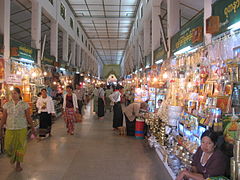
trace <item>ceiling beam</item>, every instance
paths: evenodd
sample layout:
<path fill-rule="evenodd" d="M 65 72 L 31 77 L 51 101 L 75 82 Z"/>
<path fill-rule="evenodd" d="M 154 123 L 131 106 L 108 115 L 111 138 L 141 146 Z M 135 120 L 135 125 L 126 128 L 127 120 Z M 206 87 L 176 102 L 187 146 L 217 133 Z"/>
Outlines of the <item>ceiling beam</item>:
<path fill-rule="evenodd" d="M 135 21 L 136 18 L 134 17 L 76 17 L 77 21 L 81 21 L 80 22 L 83 20 L 88 21 L 94 21 L 103 20 L 108 21 L 106 20 L 113 21 L 124 20 Z"/>
<path fill-rule="evenodd" d="M 199 10 L 191 6 L 187 5 L 183 3 L 180 3 L 180 5 L 181 5 L 188 8 L 197 12 L 200 12 L 202 10 Z"/>
<path fill-rule="evenodd" d="M 94 41 L 99 41 L 97 40 L 102 41 L 107 41 L 112 40 L 123 41 L 127 41 L 130 39 L 126 38 L 128 39 L 120 38 L 89 38 L 89 40 Z"/>
<path fill-rule="evenodd" d="M 96 48 L 96 50 L 107 50 L 120 51 L 125 51 L 125 49 L 119 49 L 115 48 L 117 49 L 105 48 Z"/>

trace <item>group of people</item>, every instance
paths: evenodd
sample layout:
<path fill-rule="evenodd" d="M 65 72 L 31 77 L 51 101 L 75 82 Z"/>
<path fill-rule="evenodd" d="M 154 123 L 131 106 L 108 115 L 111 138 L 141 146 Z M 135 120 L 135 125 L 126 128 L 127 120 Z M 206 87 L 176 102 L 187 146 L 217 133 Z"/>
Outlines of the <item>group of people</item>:
<path fill-rule="evenodd" d="M 3 105 L 3 116 L 0 122 L 0 129 L 2 130 L 3 125 L 6 125 L 5 140 L 5 144 L 4 146 L 6 153 L 10 158 L 10 162 L 16 164 L 16 171 L 22 171 L 21 163 L 23 159 L 26 148 L 27 141 L 28 125 L 30 126 L 32 134 L 36 135 L 36 133 L 30 113 L 30 109 L 28 103 L 24 102 L 21 97 L 21 93 L 19 88 L 15 88 L 11 93 L 11 100 Z M 211 177 L 218 176 L 224 176 L 228 167 L 229 169 L 228 158 L 217 148 L 218 136 L 214 131 L 208 130 L 201 135 L 201 144 L 197 151 L 193 156 L 192 167 L 181 171 L 176 178 L 176 180 L 182 180 L 186 179 L 201 180 Z M 139 117 L 141 111 L 146 111 L 147 107 L 147 102 L 137 103 L 132 103 L 127 106 L 123 112 L 121 105 L 121 91 L 120 93 L 121 86 L 117 86 L 109 96 L 110 101 L 113 102 L 113 128 L 120 128 L 123 124 L 123 115 L 125 115 L 127 131 L 127 135 L 132 136 L 134 132 L 136 117 Z M 66 90 L 67 92 L 63 98 L 63 105 L 64 117 L 68 133 L 72 135 L 74 132 L 75 113 L 82 113 L 81 110 L 83 103 L 83 96 L 84 92 L 78 86 L 74 92 L 72 86 L 67 86 Z M 41 95 L 37 102 L 38 111 L 40 115 L 40 128 L 44 128 L 48 129 L 51 135 L 51 118 L 55 113 L 54 106 L 52 100 L 52 98 L 47 95 L 47 90 L 42 88 Z M 104 108 L 100 107 L 100 106 L 105 104 L 106 100 L 104 99 L 105 93 L 102 86 L 100 87 L 98 101 L 98 115 L 104 115 Z M 3 133 L 1 130 L 0 135 Z"/>
<path fill-rule="evenodd" d="M 100 87 L 96 87 L 93 92 L 94 96 L 94 111 L 98 116 L 99 119 L 103 119 L 105 111 L 107 110 L 112 111 L 113 109 L 113 130 L 122 130 L 124 117 L 125 117 L 126 125 L 126 132 L 128 136 L 134 136 L 135 134 L 135 128 L 136 118 L 140 116 L 140 112 L 142 111 L 146 111 L 148 107 L 148 106 L 147 102 L 137 103 L 133 102 L 134 96 L 133 98 L 133 94 L 131 90 L 124 91 L 124 89 L 121 85 L 111 86 L 107 86 L 105 89 L 104 85 L 100 85 Z M 121 107 L 124 106 L 126 107 Z"/>
<path fill-rule="evenodd" d="M 0 137 L 5 133 L 4 140 L 4 148 L 6 153 L 10 158 L 10 162 L 16 164 L 16 171 L 22 171 L 21 163 L 23 159 L 26 149 L 27 140 L 28 132 L 28 128 L 30 125 L 32 137 L 36 137 L 37 136 L 36 132 L 31 115 L 30 110 L 28 103 L 23 101 L 21 95 L 20 89 L 16 87 L 11 92 L 11 99 L 3 105 L 3 113 L 2 118 L 0 122 Z M 72 86 L 66 86 L 66 93 L 63 97 L 63 109 L 64 119 L 66 123 L 67 133 L 73 135 L 74 133 L 74 124 L 76 120 L 76 113 L 82 114 L 83 101 L 84 93 L 84 89 L 78 85 L 77 85 L 76 89 L 73 94 L 73 90 Z M 52 117 L 56 115 L 53 101 L 51 97 L 47 94 L 47 89 L 43 88 L 39 94 L 36 104 L 38 110 L 39 118 L 39 137 L 45 137 L 48 133 L 50 137 L 52 134 L 51 130 L 52 124 Z M 3 128 L 4 124 L 7 131 L 3 132 Z"/>

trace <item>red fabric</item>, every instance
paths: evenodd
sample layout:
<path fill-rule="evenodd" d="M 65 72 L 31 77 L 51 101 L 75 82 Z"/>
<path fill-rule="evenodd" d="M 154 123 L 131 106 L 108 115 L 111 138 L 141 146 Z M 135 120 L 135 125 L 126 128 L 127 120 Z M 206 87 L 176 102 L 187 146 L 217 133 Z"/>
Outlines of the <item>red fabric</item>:
<path fill-rule="evenodd" d="M 72 95 L 67 95 L 66 98 L 66 107 L 69 108 L 73 108 L 74 107 L 73 102 L 73 100 Z"/>
<path fill-rule="evenodd" d="M 75 113 L 73 108 L 66 108 L 65 114 L 64 115 L 64 119 L 66 124 L 66 128 L 69 130 L 66 132 L 70 133 L 73 133 L 74 131 L 75 114 Z"/>

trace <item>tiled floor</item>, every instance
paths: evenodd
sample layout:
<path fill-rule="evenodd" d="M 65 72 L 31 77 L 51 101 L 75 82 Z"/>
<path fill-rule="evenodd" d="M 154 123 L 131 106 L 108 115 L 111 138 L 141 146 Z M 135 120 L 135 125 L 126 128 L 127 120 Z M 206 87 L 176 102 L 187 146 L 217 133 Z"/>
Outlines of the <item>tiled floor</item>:
<path fill-rule="evenodd" d="M 85 115 L 83 123 L 76 125 L 76 130 L 74 136 L 67 135 L 63 120 L 61 118 L 56 121 L 53 126 L 53 137 L 39 142 L 34 140 L 29 142 L 23 165 L 23 171 L 19 173 L 15 172 L 14 168 L 6 157 L 0 155 L 0 180 L 76 180 L 159 180 L 170 180 L 170 177 L 153 149 L 149 148 L 148 144 L 143 140 L 137 140 L 132 137 L 126 137 L 119 136 L 113 132 L 111 127 L 112 123 L 112 114 L 107 113 L 105 120 L 98 120 L 91 111 L 90 105 L 85 111 Z"/>

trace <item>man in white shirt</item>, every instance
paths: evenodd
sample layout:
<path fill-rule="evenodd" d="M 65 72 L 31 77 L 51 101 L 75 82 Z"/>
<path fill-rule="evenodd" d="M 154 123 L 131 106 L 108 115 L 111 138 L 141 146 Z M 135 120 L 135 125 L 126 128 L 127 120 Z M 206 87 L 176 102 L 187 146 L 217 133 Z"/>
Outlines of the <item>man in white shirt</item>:
<path fill-rule="evenodd" d="M 55 114 L 54 104 L 53 101 L 51 97 L 47 95 L 47 91 L 46 89 L 42 89 L 41 91 L 41 95 L 38 99 L 36 105 L 38 109 L 38 113 L 40 114 L 40 127 L 39 125 L 40 132 L 43 132 L 38 136 L 43 137 L 45 137 L 48 132 L 50 137 L 51 135 L 52 117 L 52 115 L 56 115 Z"/>

